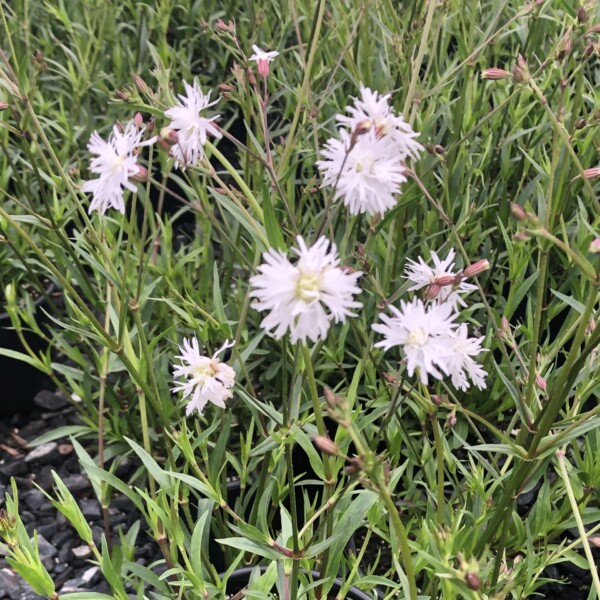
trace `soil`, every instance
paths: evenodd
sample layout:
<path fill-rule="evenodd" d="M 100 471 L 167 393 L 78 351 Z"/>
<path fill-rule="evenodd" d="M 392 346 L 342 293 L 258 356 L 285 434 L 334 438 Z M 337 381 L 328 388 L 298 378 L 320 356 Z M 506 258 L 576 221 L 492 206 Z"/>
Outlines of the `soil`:
<path fill-rule="evenodd" d="M 95 592 L 110 594 L 110 589 L 103 579 L 99 568 L 90 563 L 91 551 L 65 519 L 35 486 L 34 482 L 47 492 L 52 492 L 52 470 L 56 471 L 77 501 L 91 527 L 95 541 L 99 545 L 104 530 L 101 509 L 88 480 L 82 473 L 76 454 L 68 439 L 60 439 L 32 448 L 27 447 L 29 442 L 46 432 L 62 426 L 80 424 L 76 410 L 63 396 L 43 390 L 34 397 L 35 408 L 27 414 L 0 417 L 0 506 L 4 503 L 5 494 L 10 492 L 10 478 L 14 477 L 18 487 L 20 515 L 29 534 L 37 529 L 41 559 L 55 582 L 58 593 Z M 43 596 L 37 595 L 9 566 L 0 551 L 0 600 L 48 600 Z M 126 496 L 114 495 L 109 509 L 112 541 L 119 542 L 119 528 L 126 532 L 140 516 Z M 137 543 L 136 562 L 146 566 L 161 557 L 157 545 L 143 530 L 145 525 L 142 521 Z M 125 461 L 119 468 L 118 476 L 126 479 L 138 466 Z M 165 567 L 158 567 L 155 572 L 161 573 Z M 131 588 L 131 597 L 136 598 Z"/>

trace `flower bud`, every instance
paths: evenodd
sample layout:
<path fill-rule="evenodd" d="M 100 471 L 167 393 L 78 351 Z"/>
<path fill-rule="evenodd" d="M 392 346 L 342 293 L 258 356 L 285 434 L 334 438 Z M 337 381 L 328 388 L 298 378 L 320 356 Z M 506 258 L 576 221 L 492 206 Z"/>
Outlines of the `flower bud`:
<path fill-rule="evenodd" d="M 176 131 L 168 127 L 163 127 L 160 131 L 159 137 L 163 140 L 171 145 L 178 143 L 178 135 Z"/>
<path fill-rule="evenodd" d="M 600 176 L 600 167 L 593 167 L 591 168 L 586 169 L 582 172 L 581 176 L 588 180 L 593 179 L 594 179 Z"/>
<path fill-rule="evenodd" d="M 590 244 L 589 251 L 590 253 L 599 254 L 600 252 L 600 238 L 595 238 Z"/>
<path fill-rule="evenodd" d="M 134 123 L 136 127 L 140 128 L 144 125 L 144 120 L 142 114 L 138 111 L 134 116 Z"/>
<path fill-rule="evenodd" d="M 467 572 L 465 577 L 465 581 L 468 587 L 472 590 L 478 590 L 481 585 L 481 581 L 479 576 L 475 573 L 471 572 Z"/>
<path fill-rule="evenodd" d="M 432 403 L 437 406 L 441 406 L 445 401 L 447 397 L 440 395 L 432 395 L 431 398 Z"/>
<path fill-rule="evenodd" d="M 339 455 L 340 453 L 339 447 L 329 438 L 325 436 L 321 436 L 317 435 L 312 438 L 314 445 L 324 454 L 335 457 Z"/>
<path fill-rule="evenodd" d="M 587 22 L 589 18 L 589 16 L 585 8 L 582 5 L 577 12 L 577 18 L 578 22 L 583 24 Z"/>
<path fill-rule="evenodd" d="M 466 278 L 474 277 L 490 269 L 490 262 L 486 259 L 481 259 L 465 268 L 462 275 Z"/>
<path fill-rule="evenodd" d="M 216 26 L 218 30 L 223 32 L 232 34 L 235 33 L 235 26 L 232 21 L 230 21 L 226 23 L 221 19 L 217 19 L 216 24 Z"/>
<path fill-rule="evenodd" d="M 445 154 L 445 148 L 444 146 L 440 144 L 436 144 L 433 149 L 435 154 L 441 155 Z"/>
<path fill-rule="evenodd" d="M 505 334 L 510 334 L 510 324 L 508 320 L 504 315 L 501 320 L 502 332 Z"/>
<path fill-rule="evenodd" d="M 152 92 L 149 87 L 142 77 L 134 73 L 132 77 L 133 77 L 133 81 L 135 86 L 140 93 L 148 95 Z"/>
<path fill-rule="evenodd" d="M 0 103 L 0 111 L 2 111 L 6 110 L 9 106 L 7 103 L 1 102 Z"/>
<path fill-rule="evenodd" d="M 491 80 L 499 80 L 511 77 L 511 73 L 503 69 L 497 68 L 491 68 L 485 69 L 480 74 L 482 79 Z"/>
<path fill-rule="evenodd" d="M 587 124 L 587 120 L 584 118 L 580 118 L 575 124 L 575 128 L 576 130 L 580 130 L 584 128 Z"/>
<path fill-rule="evenodd" d="M 600 537 L 589 537 L 588 540 L 591 545 L 595 547 L 600 547 Z"/>
<path fill-rule="evenodd" d="M 547 391 L 547 385 L 545 380 L 541 375 L 537 374 L 536 373 L 535 382 L 537 387 L 541 390 L 545 392 Z"/>
<path fill-rule="evenodd" d="M 428 286 L 425 295 L 426 299 L 431 300 L 433 300 L 438 297 L 439 294 L 441 290 L 441 286 L 438 285 L 434 283 L 432 283 L 432 284 Z"/>
<path fill-rule="evenodd" d="M 510 212 L 512 217 L 519 221 L 524 221 L 528 219 L 527 213 L 519 204 L 512 202 L 510 204 Z"/>
<path fill-rule="evenodd" d="M 448 416 L 446 421 L 446 425 L 450 428 L 454 428 L 457 422 L 457 418 L 456 414 L 453 410 Z"/>
<path fill-rule="evenodd" d="M 347 402 L 343 397 L 336 394 L 329 388 L 325 387 L 324 390 L 324 395 L 327 405 L 332 409 L 340 409 L 345 410 L 347 407 Z"/>
<path fill-rule="evenodd" d="M 513 83 L 517 84 L 525 82 L 529 79 L 529 74 L 527 64 L 525 60 L 522 55 L 519 55 L 515 66 L 512 72 Z"/>
<path fill-rule="evenodd" d="M 532 236 L 526 232 L 519 232 L 515 234 L 514 234 L 512 238 L 513 240 L 514 241 L 518 243 L 527 241 Z"/>
<path fill-rule="evenodd" d="M 235 89 L 234 86 L 231 85 L 227 83 L 220 83 L 217 87 L 220 91 L 225 92 L 230 92 L 234 90 Z"/>
<path fill-rule="evenodd" d="M 137 169 L 138 169 L 136 173 L 129 178 L 133 180 L 134 181 L 140 183 L 146 182 L 149 178 L 149 174 L 148 170 L 144 167 L 138 164 Z"/>
<path fill-rule="evenodd" d="M 432 284 L 442 287 L 447 286 L 454 285 L 461 282 L 459 280 L 457 283 L 457 276 L 451 275 L 445 275 L 443 276 L 435 277 L 432 282 Z"/>
<path fill-rule="evenodd" d="M 270 61 L 265 59 L 259 59 L 257 62 L 258 68 L 258 72 L 261 77 L 265 79 L 269 77 L 270 71 Z"/>

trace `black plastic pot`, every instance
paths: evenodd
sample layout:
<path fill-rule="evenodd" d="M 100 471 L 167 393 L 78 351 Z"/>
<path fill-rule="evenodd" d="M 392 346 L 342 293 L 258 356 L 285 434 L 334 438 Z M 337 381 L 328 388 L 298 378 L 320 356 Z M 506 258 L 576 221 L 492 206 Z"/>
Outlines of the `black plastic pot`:
<path fill-rule="evenodd" d="M 228 579 L 226 585 L 226 593 L 230 595 L 238 592 L 244 588 L 249 582 L 250 575 L 255 567 L 245 567 L 234 571 Z M 373 597 L 363 592 L 357 588 L 351 587 L 345 597 L 351 600 L 373 600 Z M 339 579 L 335 579 L 331 588 L 328 594 L 328 598 L 335 598 L 342 588 L 343 582 Z M 311 572 L 314 579 L 318 579 L 320 575 L 316 570 Z M 264 573 L 267 567 L 260 565 L 261 574 Z M 224 573 L 219 576 L 224 578 Z"/>
<path fill-rule="evenodd" d="M 0 398 L 0 415 L 6 416 L 30 411 L 33 407 L 33 398 L 40 390 L 51 386 L 51 381 L 45 374 L 34 367 L 24 362 L 0 355 L 0 372 L 2 380 L 2 394 Z M 0 348 L 7 349 L 23 353 L 24 349 L 16 332 L 12 329 L 10 318 L 7 312 L 0 312 Z M 23 336 L 30 347 L 36 352 L 43 351 L 46 347 L 45 342 L 32 332 L 23 331 Z M 41 295 L 35 299 L 34 304 L 38 309 L 44 302 L 45 296 Z M 46 296 L 54 290 L 53 284 L 47 288 Z"/>

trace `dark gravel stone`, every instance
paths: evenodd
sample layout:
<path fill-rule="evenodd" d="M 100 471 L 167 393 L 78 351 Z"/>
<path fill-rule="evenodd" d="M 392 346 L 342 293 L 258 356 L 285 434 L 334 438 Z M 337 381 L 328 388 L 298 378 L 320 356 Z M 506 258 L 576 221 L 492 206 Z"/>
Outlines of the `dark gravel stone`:
<path fill-rule="evenodd" d="M 0 480 L 8 483 L 11 477 L 23 475 L 27 472 L 28 468 L 23 459 L 13 459 L 1 464 L 0 465 Z"/>
<path fill-rule="evenodd" d="M 55 442 L 48 442 L 33 449 L 25 458 L 25 462 L 36 462 L 40 464 L 47 464 L 56 460 L 57 450 L 58 444 Z"/>
<path fill-rule="evenodd" d="M 45 410 L 56 411 L 66 407 L 68 404 L 67 400 L 63 395 L 55 394 L 47 390 L 41 390 L 34 398 L 34 403 Z"/>
<path fill-rule="evenodd" d="M 92 489 L 91 483 L 81 473 L 75 473 L 62 478 L 63 482 L 69 490 L 75 497 L 79 497 L 83 493 L 88 491 Z"/>
<path fill-rule="evenodd" d="M 0 597 L 19 598 L 21 584 L 21 580 L 11 569 L 5 568 L 0 570 L 0 592 L 3 596 Z"/>
<path fill-rule="evenodd" d="M 38 533 L 47 539 L 52 540 L 57 531 L 58 527 L 55 521 L 48 524 L 38 526 L 36 529 Z M 52 542 L 52 545 L 55 546 L 54 542 Z"/>
<path fill-rule="evenodd" d="M 83 499 L 79 501 L 79 505 L 85 518 L 92 521 L 99 520 L 102 516 L 100 504 L 94 499 Z"/>
<path fill-rule="evenodd" d="M 52 537 L 51 541 L 54 546 L 61 549 L 67 540 L 71 539 L 73 535 L 69 529 L 61 529 Z M 57 526 L 58 528 L 58 523 Z"/>
<path fill-rule="evenodd" d="M 40 490 L 36 489 L 32 489 L 21 494 L 20 497 L 21 501 L 30 509 L 35 512 L 41 510 L 44 505 L 52 506 L 44 496 Z"/>
<path fill-rule="evenodd" d="M 48 558 L 52 558 L 56 556 L 57 552 L 56 548 L 49 542 L 45 539 L 43 535 L 38 535 L 38 548 L 41 559 Z"/>

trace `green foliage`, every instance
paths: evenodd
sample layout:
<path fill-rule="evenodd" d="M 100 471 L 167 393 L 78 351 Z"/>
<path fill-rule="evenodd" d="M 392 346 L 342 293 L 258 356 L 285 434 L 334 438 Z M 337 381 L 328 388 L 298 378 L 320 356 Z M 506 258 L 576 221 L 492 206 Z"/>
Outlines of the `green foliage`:
<path fill-rule="evenodd" d="M 43 435 L 35 445 L 69 434 L 88 444 L 72 443 L 104 509 L 118 492 L 131 499 L 157 543 L 168 571 L 161 576 L 134 561 L 138 524 L 119 534 L 120 543 L 96 545 L 74 498 L 56 475 L 53 503 L 90 546 L 116 598 L 127 598 L 124 581 L 142 598 L 223 598 L 227 577 L 240 564 L 269 566 L 251 576 L 246 595 L 263 599 L 272 594 L 317 598 L 342 574 L 344 595 L 351 586 L 406 598 L 526 598 L 534 595 L 547 578 L 544 568 L 567 560 L 590 570 L 588 539 L 600 529 L 598 368 L 600 260 L 589 245 L 599 238 L 598 166 L 597 7 L 585 4 L 587 20 L 570 3 L 513 3 L 490 0 L 396 3 L 386 0 L 337 2 L 204 0 L 1 2 L 3 35 L 0 64 L 0 188 L 0 286 L 13 329 L 32 331 L 45 341 L 47 351 L 0 349 L 0 355 L 24 361 L 49 374 L 57 387 L 76 402 L 83 424 Z M 487 350 L 480 359 L 488 375 L 486 389 L 456 390 L 447 380 L 422 385 L 408 374 L 402 352 L 377 350 L 372 325 L 386 306 L 412 297 L 404 272 L 407 259 L 445 255 L 456 250 L 456 271 L 487 258 L 491 268 L 478 276 L 461 317 Z M 418 133 L 426 152 L 412 165 L 395 207 L 379 217 L 351 216 L 322 181 L 314 162 L 361 83 L 392 96 L 392 105 Z M 327 338 L 306 349 L 266 335 L 249 293 L 249 281 L 269 246 L 287 253 L 299 234 L 312 243 L 321 233 L 337 244 L 342 266 L 363 272 L 358 316 L 330 329 Z M 205 144 L 207 159 L 181 171 L 159 144 L 143 150 L 150 177 L 126 195 L 127 213 L 88 214 L 89 199 L 79 189 L 91 175 L 85 146 L 93 130 L 106 137 L 116 121 L 126 122 L 137 113 L 165 141 L 166 111 L 192 79 L 222 95 L 215 108 L 225 137 Z M 179 344 L 195 334 L 206 357 L 232 339 L 231 356 L 218 356 L 236 370 L 236 386 L 224 412 L 212 406 L 186 419 L 184 404 L 170 388 Z M 0 530 L 15 570 L 50 598 L 55 588 L 18 518 L 15 489 Z M 249 60 L 252 44 L 280 52 L 266 81 Z M 228 573 L 221 577 L 209 560 L 212 540 L 221 541 Z M 122 481 L 115 473 L 125 456 L 140 466 L 130 481 Z M 514 502 L 531 491 L 537 500 L 524 508 Z M 80 593 L 63 598 L 98 600 L 108 596 Z M 227 484 L 239 477 L 239 494 L 232 499 Z M 504 79 L 488 79 L 488 69 L 504 69 Z M 576 527 L 580 538 L 567 542 L 564 531 Z M 46 296 L 43 308 L 36 308 L 32 291 Z M 556 452 L 568 455 L 565 478 Z"/>

